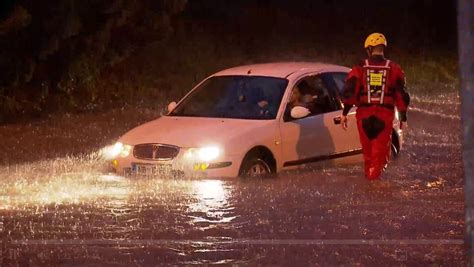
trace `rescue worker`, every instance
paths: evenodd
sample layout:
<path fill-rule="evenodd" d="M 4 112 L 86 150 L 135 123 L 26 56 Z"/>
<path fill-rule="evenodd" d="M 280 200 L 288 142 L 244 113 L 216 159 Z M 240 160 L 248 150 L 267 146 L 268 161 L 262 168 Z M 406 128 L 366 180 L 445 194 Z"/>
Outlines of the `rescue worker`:
<path fill-rule="evenodd" d="M 406 114 L 410 99 L 405 87 L 405 77 L 404 72 L 400 66 L 394 62 L 384 57 L 384 51 L 387 46 L 387 41 L 384 35 L 380 33 L 372 33 L 366 38 L 364 46 L 367 52 L 369 57 L 353 67 L 349 73 L 345 81 L 343 96 L 344 107 L 341 121 L 343 129 L 347 130 L 347 114 L 353 106 L 357 106 L 356 117 L 363 153 L 365 165 L 365 175 L 368 180 L 378 180 L 386 166 L 390 157 L 391 145 L 392 127 L 395 114 L 395 106 L 399 113 L 400 129 L 405 127 L 407 118 Z"/>

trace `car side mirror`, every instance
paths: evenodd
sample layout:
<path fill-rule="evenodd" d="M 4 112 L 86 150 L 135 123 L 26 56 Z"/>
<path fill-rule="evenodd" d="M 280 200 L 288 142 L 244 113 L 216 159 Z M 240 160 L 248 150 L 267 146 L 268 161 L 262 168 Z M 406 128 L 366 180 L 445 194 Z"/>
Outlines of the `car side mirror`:
<path fill-rule="evenodd" d="M 167 107 L 168 113 L 170 113 L 176 108 L 177 104 L 174 100 L 173 102 L 169 103 Z"/>
<path fill-rule="evenodd" d="M 303 118 L 307 116 L 311 113 L 308 108 L 300 106 L 296 106 L 291 109 L 291 113 L 290 114 L 293 119 L 298 119 Z"/>

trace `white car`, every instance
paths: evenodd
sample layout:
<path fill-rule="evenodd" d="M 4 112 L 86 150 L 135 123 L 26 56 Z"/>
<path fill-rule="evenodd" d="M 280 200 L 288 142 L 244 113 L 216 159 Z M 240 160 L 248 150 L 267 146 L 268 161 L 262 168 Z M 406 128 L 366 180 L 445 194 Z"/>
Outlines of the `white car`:
<path fill-rule="evenodd" d="M 113 148 L 113 165 L 117 173 L 125 175 L 144 174 L 157 174 L 170 171 L 180 173 L 190 177 L 224 177 L 253 176 L 272 173 L 324 160 L 331 160 L 356 156 L 361 159 L 361 148 L 355 118 L 355 108 L 348 114 L 349 128 L 345 131 L 341 127 L 342 104 L 340 99 L 345 77 L 349 71 L 347 67 L 320 63 L 292 62 L 249 65 L 236 67 L 221 71 L 205 79 L 192 90 L 178 103 L 172 102 L 168 107 L 168 114 L 133 129 L 121 137 Z M 402 133 L 395 118 L 393 126 L 392 151 L 398 153 L 402 144 Z"/>

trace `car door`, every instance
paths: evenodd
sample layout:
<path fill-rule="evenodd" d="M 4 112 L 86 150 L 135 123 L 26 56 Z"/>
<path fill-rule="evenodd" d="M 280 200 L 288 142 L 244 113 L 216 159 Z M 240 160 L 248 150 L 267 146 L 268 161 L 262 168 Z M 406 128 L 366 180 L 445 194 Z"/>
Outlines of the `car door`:
<path fill-rule="evenodd" d="M 357 127 L 357 123 L 355 115 L 356 111 L 354 106 L 350 111 L 347 116 L 348 120 L 348 128 L 344 131 L 341 127 L 337 127 L 332 134 L 334 140 L 336 140 L 336 149 L 339 156 L 344 156 L 344 154 L 350 153 L 361 149 L 358 130 Z M 325 80 L 328 86 L 329 91 L 333 94 L 336 102 L 340 103 L 338 106 L 341 110 L 335 118 L 337 121 L 342 112 L 343 105 L 341 101 L 341 97 L 343 93 L 344 84 L 347 73 L 343 72 L 334 72 L 332 73 L 327 73 L 323 74 Z"/>
<path fill-rule="evenodd" d="M 341 107 L 335 94 L 331 92 L 328 86 L 328 78 L 320 74 L 315 74 L 304 77 L 296 82 L 289 99 L 288 98 L 286 109 L 280 125 L 282 141 L 282 152 L 285 167 L 307 163 L 325 159 L 329 156 L 338 152 L 338 146 L 337 142 L 342 138 L 340 134 L 341 129 L 340 124 Z M 300 119 L 295 119 L 291 117 L 291 109 L 296 105 L 306 105 L 310 112 L 308 116 Z M 299 103 L 292 100 L 292 96 L 296 94 L 297 90 L 302 98 L 313 99 L 308 103 Z M 334 136 L 340 137 L 337 141 Z"/>

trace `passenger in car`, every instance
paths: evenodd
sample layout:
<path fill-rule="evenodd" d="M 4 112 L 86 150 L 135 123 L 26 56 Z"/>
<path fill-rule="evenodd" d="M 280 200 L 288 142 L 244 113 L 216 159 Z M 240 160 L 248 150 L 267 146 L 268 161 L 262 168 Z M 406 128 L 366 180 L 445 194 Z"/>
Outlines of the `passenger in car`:
<path fill-rule="evenodd" d="M 270 104 L 270 100 L 266 97 L 264 92 L 262 88 L 258 87 L 252 88 L 246 87 L 242 87 L 238 90 L 237 107 L 237 111 L 240 117 L 253 118 L 264 118 L 272 116 L 273 112 L 272 107 Z"/>

